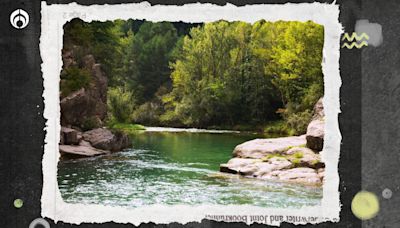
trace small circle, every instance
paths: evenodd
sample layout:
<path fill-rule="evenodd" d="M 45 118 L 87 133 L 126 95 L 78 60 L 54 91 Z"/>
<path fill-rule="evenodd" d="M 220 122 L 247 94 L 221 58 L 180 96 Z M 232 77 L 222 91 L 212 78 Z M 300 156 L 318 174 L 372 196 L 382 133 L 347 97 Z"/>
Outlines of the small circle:
<path fill-rule="evenodd" d="M 30 223 L 29 228 L 39 228 L 38 225 L 40 225 L 45 228 L 50 228 L 50 225 L 45 219 L 41 218 L 37 218 L 35 219 Z"/>
<path fill-rule="evenodd" d="M 21 208 L 23 205 L 23 200 L 21 199 L 15 199 L 14 202 L 14 207 L 17 208 Z"/>
<path fill-rule="evenodd" d="M 359 191 L 354 197 L 352 201 L 351 208 L 352 211 L 354 215 L 358 218 L 362 220 L 367 220 L 372 218 L 376 216 L 379 211 L 379 201 L 377 196 L 373 193 L 365 191 Z"/>
<path fill-rule="evenodd" d="M 393 193 L 392 192 L 390 189 L 386 188 L 382 191 L 382 194 L 383 198 L 388 199 L 390 199 L 391 198 Z"/>

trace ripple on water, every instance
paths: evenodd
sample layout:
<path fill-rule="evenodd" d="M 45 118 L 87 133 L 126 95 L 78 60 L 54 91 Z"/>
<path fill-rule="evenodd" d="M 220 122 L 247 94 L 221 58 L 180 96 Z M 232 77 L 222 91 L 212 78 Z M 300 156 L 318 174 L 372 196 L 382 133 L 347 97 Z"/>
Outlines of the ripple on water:
<path fill-rule="evenodd" d="M 251 205 L 267 207 L 291 207 L 298 208 L 303 206 L 319 204 L 322 197 L 322 188 L 285 184 L 249 178 L 243 178 L 236 175 L 226 174 L 217 172 L 219 164 L 227 161 L 231 156 L 232 149 L 238 144 L 250 138 L 241 138 L 237 135 L 232 136 L 220 134 L 210 136 L 206 134 L 171 133 L 159 134 L 154 135 L 134 140 L 134 148 L 122 152 L 109 155 L 86 159 L 73 160 L 60 162 L 58 176 L 60 190 L 65 201 L 71 203 L 99 204 L 115 206 L 134 207 L 156 204 L 186 204 L 190 205 L 209 204 L 232 205 L 232 204 Z"/>

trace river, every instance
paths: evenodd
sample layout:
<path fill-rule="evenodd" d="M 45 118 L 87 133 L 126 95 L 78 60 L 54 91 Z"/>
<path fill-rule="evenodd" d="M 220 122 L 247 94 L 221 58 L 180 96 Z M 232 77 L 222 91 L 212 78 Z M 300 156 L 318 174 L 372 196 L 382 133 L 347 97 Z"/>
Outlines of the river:
<path fill-rule="evenodd" d="M 133 144 L 132 148 L 111 155 L 74 160 L 60 161 L 58 168 L 58 183 L 64 201 L 71 203 L 97 204 L 135 208 L 145 205 L 160 204 L 174 205 L 179 204 L 194 205 L 207 204 L 230 205 L 249 205 L 284 208 L 289 207 L 295 208 L 320 204 L 322 196 L 322 188 L 292 184 L 276 183 L 269 181 L 240 177 L 236 175 L 218 173 L 219 164 L 226 163 L 229 159 L 235 146 L 241 143 L 260 136 L 252 134 L 243 134 L 224 132 L 201 132 L 191 131 L 187 132 L 175 131 L 150 131 L 132 135 Z"/>

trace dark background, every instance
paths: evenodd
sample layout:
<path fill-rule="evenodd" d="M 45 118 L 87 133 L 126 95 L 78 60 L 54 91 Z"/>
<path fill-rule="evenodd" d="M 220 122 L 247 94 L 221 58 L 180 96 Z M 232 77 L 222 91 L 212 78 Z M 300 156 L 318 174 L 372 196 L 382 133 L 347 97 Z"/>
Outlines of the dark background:
<path fill-rule="evenodd" d="M 342 113 L 338 116 L 342 136 L 342 144 L 339 164 L 340 184 L 340 198 L 342 205 L 339 223 L 323 223 L 313 227 L 379 227 L 400 227 L 399 184 L 400 138 L 400 108 L 400 51 L 399 24 L 400 4 L 397 0 L 337 0 L 341 13 L 339 18 L 346 32 L 350 33 L 354 31 L 355 20 L 368 19 L 372 22 L 381 24 L 383 28 L 383 44 L 376 48 L 371 46 L 360 49 L 341 49 L 340 60 L 340 71 L 342 82 L 340 101 Z M 0 7 L 0 136 L 0 184 L 1 189 L 0 200 L 0 228 L 27 228 L 32 220 L 39 217 L 41 211 L 42 171 L 41 163 L 43 151 L 45 119 L 43 117 L 43 80 L 40 67 L 41 61 L 39 49 L 40 25 L 40 1 L 27 1 L 1 0 Z M 367 190 L 376 193 L 380 200 L 381 208 L 378 216 L 362 224 L 352 213 L 350 207 L 353 196 L 360 190 Z M 155 225 L 142 223 L 141 227 L 247 227 L 243 224 L 235 223 L 221 223 L 204 220 L 200 223 Z M 24 29 L 18 30 L 12 27 L 9 21 L 9 16 L 16 8 L 23 8 L 30 16 L 29 25 Z M 228 2 L 237 5 L 264 3 L 285 3 L 290 1 L 278 0 L 237 0 L 233 1 L 215 0 L 201 1 L 223 5 Z M 109 4 L 141 1 L 81 0 L 79 4 Z M 85 224 L 80 227 L 135 227 L 127 224 L 105 223 L 107 224 Z M 197 1 L 171 0 L 151 0 L 151 4 L 177 4 L 192 3 Z M 380 194 L 385 187 L 391 189 L 393 193 L 392 199 L 384 199 Z M 13 202 L 17 197 L 24 200 L 23 208 L 14 209 Z M 48 219 L 51 227 L 79 227 L 76 225 L 64 224 L 59 221 L 56 225 Z M 68 3 L 72 1 L 56 0 L 49 0 L 47 4 Z M 307 1 L 293 0 L 292 3 L 313 2 Z M 268 226 L 255 224 L 250 227 L 266 227 Z M 282 227 L 296 227 L 289 224 L 282 224 Z"/>

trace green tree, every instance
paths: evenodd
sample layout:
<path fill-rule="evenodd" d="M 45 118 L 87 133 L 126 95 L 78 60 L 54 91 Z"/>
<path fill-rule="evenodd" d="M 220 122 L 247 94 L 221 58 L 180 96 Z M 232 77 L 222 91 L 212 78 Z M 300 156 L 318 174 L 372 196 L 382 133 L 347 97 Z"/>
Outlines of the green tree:
<path fill-rule="evenodd" d="M 128 55 L 129 59 L 129 63 L 135 65 L 135 69 L 130 71 L 128 75 L 131 88 L 134 90 L 139 102 L 143 103 L 147 100 L 153 98 L 159 87 L 170 80 L 169 78 L 171 71 L 168 65 L 171 58 L 171 54 L 178 39 L 176 30 L 172 24 L 168 22 L 153 23 L 149 22 L 145 22 L 141 26 L 139 30 L 134 36 L 133 43 L 130 55 Z"/>

